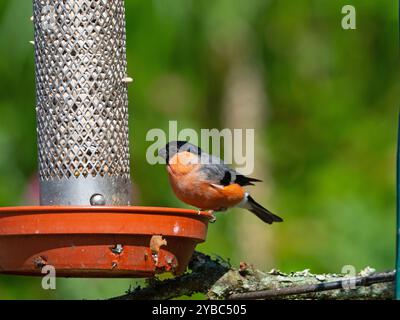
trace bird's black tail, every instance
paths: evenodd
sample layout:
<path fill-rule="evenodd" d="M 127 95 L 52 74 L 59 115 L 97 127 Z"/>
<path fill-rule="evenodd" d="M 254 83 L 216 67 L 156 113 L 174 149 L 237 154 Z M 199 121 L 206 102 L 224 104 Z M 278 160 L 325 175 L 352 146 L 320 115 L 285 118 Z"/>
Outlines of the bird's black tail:
<path fill-rule="evenodd" d="M 246 194 L 247 201 L 244 207 L 253 213 L 259 218 L 266 223 L 271 224 L 274 222 L 281 222 L 284 220 L 283 219 L 269 211 L 269 210 L 265 208 L 254 200 L 250 195 Z"/>

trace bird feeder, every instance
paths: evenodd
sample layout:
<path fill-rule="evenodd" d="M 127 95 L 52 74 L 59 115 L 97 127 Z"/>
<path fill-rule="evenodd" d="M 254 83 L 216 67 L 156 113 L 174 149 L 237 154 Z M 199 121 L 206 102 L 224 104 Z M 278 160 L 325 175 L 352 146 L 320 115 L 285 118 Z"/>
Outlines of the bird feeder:
<path fill-rule="evenodd" d="M 36 102 L 40 189 L 40 206 L 0 208 L 0 273 L 30 275 L 42 275 L 41 269 L 48 264 L 55 268 L 57 276 L 76 277 L 149 277 L 160 272 L 171 271 L 179 274 L 185 270 L 196 245 L 205 240 L 210 213 L 173 208 L 131 206 L 131 190 L 128 131 L 128 110 L 127 85 L 131 80 L 126 74 L 125 9 L 123 0 L 33 0 L 34 15 L 33 19 L 35 35 Z"/>

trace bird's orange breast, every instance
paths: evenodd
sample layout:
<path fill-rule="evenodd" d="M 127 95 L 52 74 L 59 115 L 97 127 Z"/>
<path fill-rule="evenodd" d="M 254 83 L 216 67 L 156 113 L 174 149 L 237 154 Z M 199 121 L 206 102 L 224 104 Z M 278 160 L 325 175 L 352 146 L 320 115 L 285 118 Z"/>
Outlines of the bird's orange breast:
<path fill-rule="evenodd" d="M 193 153 L 187 152 L 182 152 L 175 154 L 170 160 L 169 158 L 168 167 L 168 172 L 173 174 L 174 176 L 179 177 L 186 175 L 192 172 L 197 169 L 199 165 L 199 161 L 196 155 L 191 154 Z"/>

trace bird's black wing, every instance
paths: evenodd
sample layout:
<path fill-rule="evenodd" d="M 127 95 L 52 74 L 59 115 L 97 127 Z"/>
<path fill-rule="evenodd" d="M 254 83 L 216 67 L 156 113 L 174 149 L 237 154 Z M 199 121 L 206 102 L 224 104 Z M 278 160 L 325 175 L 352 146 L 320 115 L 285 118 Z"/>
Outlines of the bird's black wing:
<path fill-rule="evenodd" d="M 219 185 L 226 186 L 235 183 L 239 184 L 241 186 L 254 185 L 253 181 L 254 182 L 260 182 L 261 180 L 245 176 L 239 173 L 235 170 L 230 168 L 226 165 L 222 163 L 213 163 L 209 164 L 203 164 L 199 170 L 203 173 L 207 180 L 211 182 Z"/>
<path fill-rule="evenodd" d="M 262 180 L 257 179 L 238 174 L 239 175 L 236 175 L 235 183 L 236 183 L 242 186 L 250 185 L 254 185 L 253 181 L 254 182 L 261 182 Z"/>

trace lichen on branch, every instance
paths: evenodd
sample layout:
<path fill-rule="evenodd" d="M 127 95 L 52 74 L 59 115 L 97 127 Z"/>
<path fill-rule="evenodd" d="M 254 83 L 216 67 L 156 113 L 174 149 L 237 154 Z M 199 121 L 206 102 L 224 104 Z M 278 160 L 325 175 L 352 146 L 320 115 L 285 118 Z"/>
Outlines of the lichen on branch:
<path fill-rule="evenodd" d="M 199 252 L 195 252 L 189 265 L 189 272 L 172 279 L 162 280 L 152 279 L 148 280 L 148 285 L 144 288 L 139 287 L 121 296 L 112 299 L 122 300 L 143 300 L 158 299 L 162 300 L 176 298 L 184 295 L 188 296 L 199 292 L 204 294 L 210 299 L 392 299 L 394 295 L 394 272 L 376 273 L 374 269 L 368 267 L 361 271 L 356 277 L 340 274 L 313 274 L 308 270 L 299 271 L 288 274 L 275 270 L 265 272 L 254 268 L 250 265 L 242 262 L 238 268 L 234 268 L 227 262 L 220 258 L 213 259 L 209 256 Z"/>

